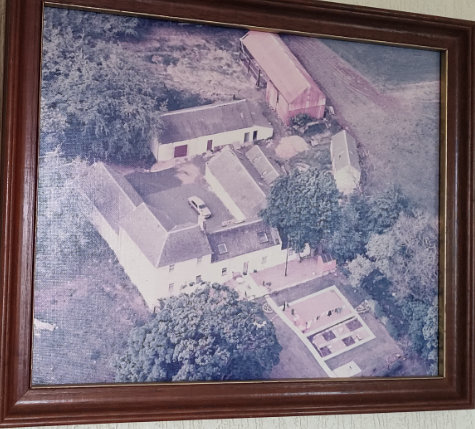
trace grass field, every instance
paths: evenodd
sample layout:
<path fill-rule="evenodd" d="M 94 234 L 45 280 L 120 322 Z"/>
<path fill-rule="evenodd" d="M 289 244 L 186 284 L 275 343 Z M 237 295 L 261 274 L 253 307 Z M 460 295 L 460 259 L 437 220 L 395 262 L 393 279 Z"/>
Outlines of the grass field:
<path fill-rule="evenodd" d="M 321 39 L 323 43 L 329 47 L 346 61 L 367 77 L 375 84 L 382 87 L 392 87 L 407 84 L 438 80 L 440 67 L 440 54 L 434 51 L 396 47 L 391 47 L 383 45 L 343 41 L 332 39 Z"/>

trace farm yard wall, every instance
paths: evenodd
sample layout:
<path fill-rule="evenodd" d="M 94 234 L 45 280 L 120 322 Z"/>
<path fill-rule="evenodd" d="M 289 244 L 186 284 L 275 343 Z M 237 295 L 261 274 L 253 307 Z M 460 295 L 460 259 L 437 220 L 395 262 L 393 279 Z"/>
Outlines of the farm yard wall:
<path fill-rule="evenodd" d="M 206 153 L 208 149 L 208 141 L 212 139 L 212 150 L 216 150 L 223 146 L 230 145 L 245 145 L 245 134 L 248 133 L 248 142 L 252 142 L 254 132 L 258 132 L 255 140 L 264 140 L 272 137 L 273 131 L 272 127 L 256 126 L 230 131 L 224 133 L 202 136 L 193 139 L 164 144 L 161 144 L 157 138 L 154 138 L 151 143 L 151 149 L 157 161 L 166 161 L 174 159 L 175 147 L 187 145 L 187 157 L 189 158 Z"/>

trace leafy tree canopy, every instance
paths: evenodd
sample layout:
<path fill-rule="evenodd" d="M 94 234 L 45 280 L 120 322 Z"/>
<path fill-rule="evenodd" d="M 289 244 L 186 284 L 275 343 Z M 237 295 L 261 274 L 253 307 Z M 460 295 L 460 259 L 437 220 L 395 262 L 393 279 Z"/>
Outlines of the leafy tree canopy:
<path fill-rule="evenodd" d="M 311 168 L 305 171 L 293 170 L 290 175 L 280 177 L 275 181 L 267 198 L 267 208 L 261 213 L 264 220 L 270 225 L 277 228 L 287 238 L 290 245 L 296 252 L 301 252 L 307 243 L 315 249 L 321 242 L 332 236 L 339 223 L 340 211 L 340 206 L 338 202 L 339 194 L 333 176 L 327 172 L 323 172 L 316 168 Z"/>
<path fill-rule="evenodd" d="M 213 284 L 204 287 L 191 294 L 182 294 L 161 301 L 161 308 L 147 324 L 134 330 L 129 338 L 126 351 L 116 362 L 116 381 L 123 382 L 225 380 L 246 380 L 267 378 L 274 365 L 278 363 L 281 349 L 276 337 L 274 326 L 266 317 L 257 303 L 239 299 L 237 293 L 224 286 Z"/>
<path fill-rule="evenodd" d="M 367 246 L 367 255 L 373 263 L 374 268 L 379 270 L 392 284 L 396 295 L 402 299 L 411 295 L 418 299 L 425 300 L 434 298 L 438 292 L 437 286 L 438 282 L 438 230 L 436 220 L 424 212 L 416 211 L 413 215 L 401 214 L 394 226 L 382 234 L 372 234 Z"/>
<path fill-rule="evenodd" d="M 124 50 L 121 39 L 133 37 L 140 20 L 109 15 L 85 13 L 48 7 L 45 12 L 42 83 L 41 149 L 43 153 L 50 151 L 60 144 L 65 155 L 71 157 L 78 155 L 85 156 L 92 160 L 107 160 L 120 162 L 146 159 L 151 153 L 149 147 L 150 138 L 160 130 L 159 114 L 163 106 L 164 86 L 155 79 L 151 64 L 147 64 L 131 46 Z"/>
<path fill-rule="evenodd" d="M 400 213 L 407 211 L 409 205 L 406 198 L 399 189 L 393 187 L 381 193 L 369 196 L 357 193 L 353 193 L 342 202 L 342 207 L 339 225 L 335 232 L 329 240 L 328 245 L 330 251 L 337 260 L 339 264 L 343 264 L 354 259 L 358 255 L 366 255 L 366 246 L 372 234 L 381 234 L 393 226 L 399 217 Z"/>

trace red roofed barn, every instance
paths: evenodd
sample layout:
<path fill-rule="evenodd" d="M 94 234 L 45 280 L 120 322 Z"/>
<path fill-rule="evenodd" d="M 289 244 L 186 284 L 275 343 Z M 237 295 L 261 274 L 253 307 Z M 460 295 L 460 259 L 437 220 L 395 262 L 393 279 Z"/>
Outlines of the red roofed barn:
<path fill-rule="evenodd" d="M 277 34 L 255 31 L 250 31 L 241 38 L 241 58 L 251 74 L 255 76 L 258 86 L 266 87 L 266 101 L 274 109 L 285 124 L 289 124 L 291 118 L 299 114 L 307 114 L 317 119 L 321 119 L 324 113 L 326 97 L 302 65 Z"/>

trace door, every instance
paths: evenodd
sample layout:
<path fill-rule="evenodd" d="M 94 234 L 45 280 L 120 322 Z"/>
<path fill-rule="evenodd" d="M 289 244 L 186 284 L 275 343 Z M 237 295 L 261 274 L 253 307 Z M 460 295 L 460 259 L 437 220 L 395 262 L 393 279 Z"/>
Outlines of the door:
<path fill-rule="evenodd" d="M 212 151 L 213 140 L 211 139 L 207 141 L 207 151 Z"/>
<path fill-rule="evenodd" d="M 248 271 L 248 268 L 249 262 L 245 261 L 247 262 L 244 262 L 243 267 L 243 275 L 247 275 Z"/>
<path fill-rule="evenodd" d="M 185 157 L 187 154 L 187 145 L 182 145 L 180 146 L 176 146 L 174 150 L 174 157 L 176 158 L 181 157 Z"/>
<path fill-rule="evenodd" d="M 256 141 L 257 139 L 258 132 L 259 131 L 255 130 L 253 132 L 253 141 Z"/>

